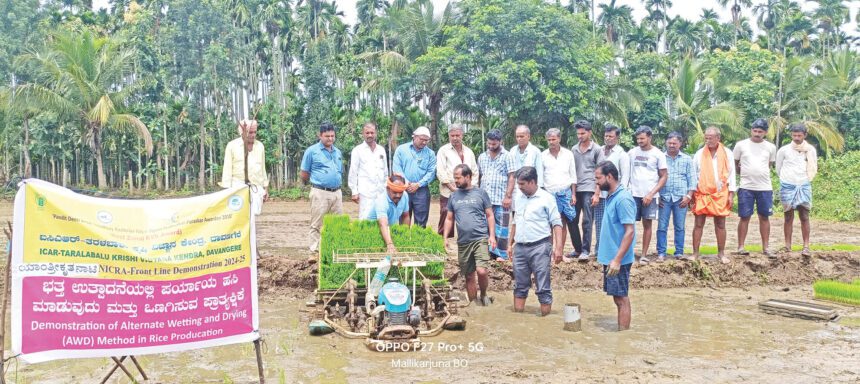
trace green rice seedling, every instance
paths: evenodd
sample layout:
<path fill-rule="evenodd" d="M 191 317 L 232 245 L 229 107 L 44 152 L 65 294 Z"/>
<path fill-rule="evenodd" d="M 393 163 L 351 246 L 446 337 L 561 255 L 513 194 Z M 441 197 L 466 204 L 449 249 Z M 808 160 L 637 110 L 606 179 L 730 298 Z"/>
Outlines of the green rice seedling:
<path fill-rule="evenodd" d="M 813 251 L 842 251 L 851 252 L 860 251 L 860 245 L 846 244 L 811 244 L 809 248 Z M 700 246 L 700 254 L 705 255 L 714 255 L 718 253 L 717 246 L 705 245 Z M 746 251 L 758 253 L 762 251 L 761 245 L 750 244 L 745 247 Z M 797 252 L 802 251 L 802 245 L 792 245 L 792 251 Z M 667 250 L 667 254 L 671 255 L 674 254 L 675 248 L 670 246 Z M 684 253 L 691 254 L 689 250 Z"/>
<path fill-rule="evenodd" d="M 860 285 L 856 284 L 850 284 L 838 281 L 830 280 L 819 280 L 814 283 L 813 288 L 815 298 L 837 302 L 847 304 L 860 306 Z"/>
<path fill-rule="evenodd" d="M 323 220 L 323 228 L 321 232 L 321 238 L 319 260 L 319 274 L 318 285 L 319 289 L 337 289 L 355 268 L 354 264 L 346 263 L 333 263 L 334 253 L 339 250 L 361 249 L 366 252 L 385 252 L 386 248 L 376 221 L 352 220 L 346 215 L 326 215 Z M 407 226 L 395 225 L 390 227 L 392 240 L 397 248 L 422 248 L 433 254 L 445 254 L 444 239 L 431 229 L 418 226 Z M 430 263 L 419 270 L 436 283 L 443 282 L 444 263 Z M 353 277 L 358 283 L 359 288 L 366 285 L 363 273 L 356 273 Z M 411 274 L 402 282 L 411 284 Z"/>

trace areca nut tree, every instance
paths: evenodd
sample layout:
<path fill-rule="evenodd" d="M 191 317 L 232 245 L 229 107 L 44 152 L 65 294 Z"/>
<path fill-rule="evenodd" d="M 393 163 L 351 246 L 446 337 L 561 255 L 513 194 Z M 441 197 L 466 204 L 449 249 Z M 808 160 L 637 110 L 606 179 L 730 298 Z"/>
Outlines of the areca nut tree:
<path fill-rule="evenodd" d="M 732 16 L 732 21 L 735 26 L 735 43 L 736 43 L 738 34 L 740 29 L 740 25 L 741 19 L 740 15 L 743 7 L 752 7 L 752 0 L 718 0 L 718 2 L 721 6 L 726 7 L 731 1 L 733 4 L 730 9 Z"/>
<path fill-rule="evenodd" d="M 152 153 L 152 138 L 145 124 L 135 115 L 123 112 L 124 104 L 130 99 L 135 89 L 132 74 L 133 50 L 123 48 L 110 38 L 96 36 L 88 30 L 76 31 L 60 30 L 52 34 L 44 51 L 24 54 L 16 58 L 16 68 L 27 68 L 30 81 L 17 86 L 16 93 L 23 99 L 68 121 L 80 124 L 82 137 L 90 146 L 96 162 L 99 189 L 107 188 L 102 155 L 102 136 L 105 129 L 133 130 L 142 138 L 148 155 Z"/>

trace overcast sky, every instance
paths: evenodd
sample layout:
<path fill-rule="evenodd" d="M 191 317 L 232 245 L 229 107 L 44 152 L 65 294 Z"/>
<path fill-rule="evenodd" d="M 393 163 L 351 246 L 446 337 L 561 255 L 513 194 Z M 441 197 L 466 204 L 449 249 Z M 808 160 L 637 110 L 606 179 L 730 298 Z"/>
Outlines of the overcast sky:
<path fill-rule="evenodd" d="M 723 9 L 716 0 L 673 0 L 673 5 L 668 12 L 670 18 L 678 15 L 689 20 L 698 20 L 704 9 L 713 9 L 718 13 L 723 21 L 731 21 L 731 13 L 728 8 Z M 850 9 L 852 22 L 842 28 L 847 34 L 858 35 L 856 25 L 853 21 L 860 10 L 860 1 L 852 0 L 843 1 Z M 339 9 L 343 12 L 347 23 L 354 24 L 356 19 L 355 0 L 338 0 L 337 4 Z M 635 20 L 640 20 L 647 15 L 643 2 L 639 0 L 617 0 L 616 5 L 628 5 L 633 7 Z M 752 21 L 752 26 L 756 32 L 758 30 L 751 8 L 746 8 L 741 12 Z M 432 0 L 437 11 L 441 11 L 450 0 Z M 107 7 L 109 0 L 93 0 L 95 9 Z M 815 3 L 799 0 L 804 10 L 812 10 L 816 7 Z M 595 4 L 609 3 L 609 0 L 595 0 Z M 754 0 L 753 4 L 765 3 L 765 0 Z M 599 16 L 599 7 L 594 6 Z"/>

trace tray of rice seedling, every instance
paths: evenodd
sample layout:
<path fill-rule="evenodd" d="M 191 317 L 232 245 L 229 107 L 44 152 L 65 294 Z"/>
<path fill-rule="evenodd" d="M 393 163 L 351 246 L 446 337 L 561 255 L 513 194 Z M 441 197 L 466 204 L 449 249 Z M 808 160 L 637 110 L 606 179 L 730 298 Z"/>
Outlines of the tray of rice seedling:
<path fill-rule="evenodd" d="M 846 304 L 856 306 L 860 306 L 860 279 L 855 279 L 852 283 L 848 283 L 834 280 L 822 280 L 816 281 L 813 285 L 814 295 L 816 299 L 834 302 L 841 304 Z"/>
<path fill-rule="evenodd" d="M 346 215 L 328 215 L 324 217 L 319 254 L 318 290 L 322 291 L 339 289 L 356 268 L 362 267 L 367 268 L 385 257 L 391 255 L 393 266 L 416 267 L 435 286 L 445 285 L 447 281 L 443 276 L 446 253 L 443 238 L 431 229 L 418 226 L 394 225 L 390 227 L 391 238 L 398 252 L 391 254 L 387 252 L 377 222 L 364 220 L 352 220 Z M 363 273 L 355 273 L 353 277 L 356 281 L 358 290 L 366 287 L 367 275 Z"/>

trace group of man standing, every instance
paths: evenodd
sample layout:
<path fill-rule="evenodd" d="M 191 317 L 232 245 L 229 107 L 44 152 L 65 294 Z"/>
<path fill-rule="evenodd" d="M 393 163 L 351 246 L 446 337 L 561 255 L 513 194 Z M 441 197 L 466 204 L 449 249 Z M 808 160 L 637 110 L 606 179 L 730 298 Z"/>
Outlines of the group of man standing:
<path fill-rule="evenodd" d="M 486 134 L 486 150 L 477 157 L 463 144 L 464 128 L 456 123 L 448 128 L 448 142 L 435 152 L 427 146 L 431 138 L 427 127 L 416 128 L 411 141 L 397 146 L 390 165 L 384 148 L 377 143 L 376 125 L 368 122 L 361 127 L 364 141 L 351 151 L 348 175 L 351 200 L 359 205 L 359 219 L 376 220 L 388 251 L 395 252 L 388 227 L 398 224 L 428 225 L 431 181 L 439 179 L 440 215 L 437 230 L 450 244 L 456 226 L 458 257 L 470 300 L 487 306 L 487 266 L 491 259 L 512 261 L 515 282 L 513 310 L 522 312 L 533 278 L 542 316 L 551 312 L 552 296 L 550 281 L 551 262 L 589 261 L 593 254 L 604 269 L 604 290 L 613 297 L 618 308 L 619 330 L 630 327 L 629 276 L 634 259 L 635 221 L 643 221 L 641 263 L 651 262 L 649 251 L 653 221 L 658 219 L 655 262 L 667 259 L 667 233 L 671 217 L 674 228 L 674 258 L 698 259 L 704 225 L 708 217 L 713 217 L 720 261 L 731 262 L 725 252 L 726 218 L 731 212 L 735 192 L 738 196 L 738 255 L 749 255 L 744 246 L 750 217 L 757 212 L 764 255 L 776 257 L 769 247 L 769 218 L 772 214 L 773 192 L 769 171 L 774 164 L 780 180 L 780 196 L 785 213 L 785 246 L 780 251 L 790 252 L 794 211 L 800 215 L 804 256 L 809 256 L 809 211 L 811 207 L 811 182 L 818 168 L 815 148 L 805 141 L 807 130 L 801 123 L 789 126 L 793 142 L 779 149 L 765 139 L 769 127 L 763 118 L 753 122 L 749 139 L 738 142 L 733 150 L 722 144 L 720 129 L 711 126 L 704 131 L 705 145 L 692 157 L 682 152 L 683 137 L 674 131 L 667 136 L 665 152 L 652 144 L 653 129 L 644 125 L 634 132 L 636 146 L 627 152 L 619 145 L 620 129 L 612 125 L 605 126 L 602 146 L 592 141 L 592 125 L 587 121 L 574 122 L 578 143 L 569 150 L 561 145 L 561 130 L 553 128 L 546 131 L 547 149 L 542 151 L 531 142 L 530 127 L 521 124 L 515 128 L 516 145 L 507 151 L 502 145 L 502 132 L 493 129 Z M 301 165 L 301 179 L 311 185 L 311 251 L 318 250 L 323 215 L 343 213 L 341 188 L 344 166 L 341 152 L 335 145 L 335 127 L 326 122 L 319 127 L 319 142 L 306 149 Z M 255 140 L 257 122 L 243 121 L 239 126 L 242 137 L 227 145 L 222 186 L 234 185 L 242 169 L 238 157 L 244 149 L 256 163 L 265 159 L 261 142 Z M 268 179 L 263 165 L 249 165 L 250 184 L 260 186 L 259 199 L 267 198 Z M 685 217 L 688 209 L 695 215 L 692 256 L 684 256 Z M 565 256 L 563 249 L 569 234 L 574 250 Z M 597 232 L 592 250 L 592 228 Z M 736 185 L 735 176 L 740 173 L 740 187 Z"/>

